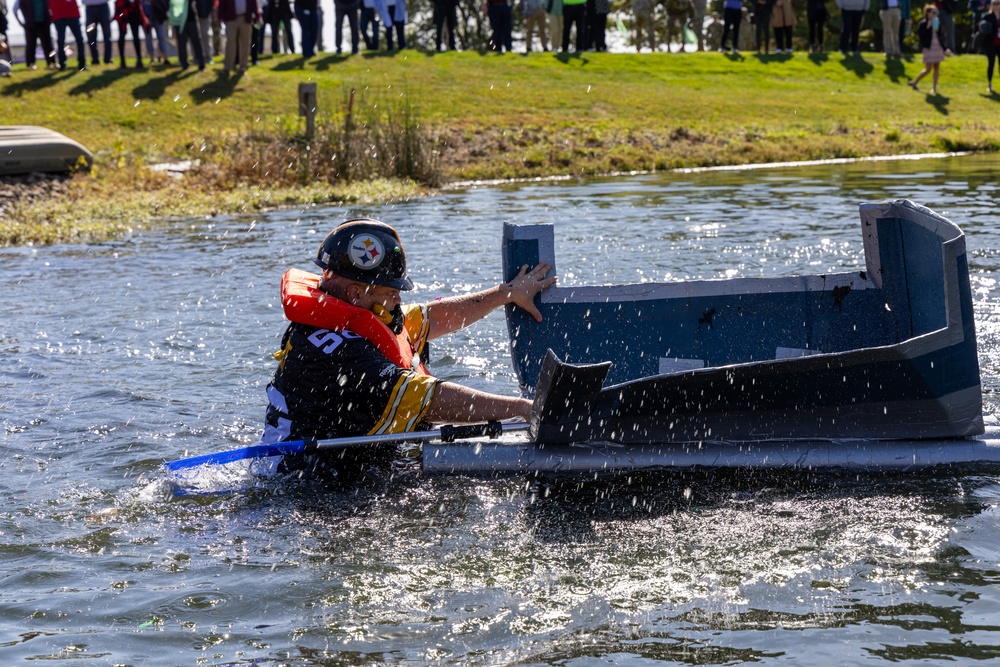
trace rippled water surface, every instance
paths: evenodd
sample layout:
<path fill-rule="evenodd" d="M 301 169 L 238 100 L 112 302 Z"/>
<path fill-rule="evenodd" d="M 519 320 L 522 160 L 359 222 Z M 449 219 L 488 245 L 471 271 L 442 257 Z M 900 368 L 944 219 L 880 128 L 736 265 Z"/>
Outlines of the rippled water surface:
<path fill-rule="evenodd" d="M 325 665 L 402 664 L 616 665 L 769 663 L 835 665 L 888 662 L 967 664 L 1000 658 L 1000 477 L 989 471 L 951 471 L 895 476 L 749 473 L 642 475 L 607 482 L 421 477 L 413 452 L 360 480 L 293 482 L 218 496 L 177 498 L 166 492 L 162 461 L 254 443 L 262 424 L 264 394 L 283 325 L 277 286 L 287 266 L 307 267 L 324 234 L 338 221 L 360 213 L 396 224 L 405 241 L 418 300 L 488 287 L 499 281 L 501 221 L 556 223 L 558 269 L 562 285 L 831 272 L 864 266 L 857 204 L 889 197 L 910 197 L 955 220 L 967 233 L 987 413 L 996 412 L 1000 375 L 1000 223 L 996 157 L 964 157 L 770 170 L 636 176 L 581 183 L 538 183 L 466 190 L 375 209 L 326 208 L 181 222 L 116 243 L 0 251 L 0 376 L 3 435 L 0 448 L 0 665 L 46 660 L 78 665 Z M 431 361 L 438 375 L 490 391 L 516 394 L 502 314 L 436 344 Z"/>

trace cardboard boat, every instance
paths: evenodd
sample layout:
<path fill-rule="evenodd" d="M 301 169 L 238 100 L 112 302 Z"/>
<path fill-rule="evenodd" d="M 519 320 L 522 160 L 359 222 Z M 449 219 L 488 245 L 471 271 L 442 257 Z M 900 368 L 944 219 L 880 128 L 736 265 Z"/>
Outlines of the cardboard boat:
<path fill-rule="evenodd" d="M 1000 427 L 985 428 L 972 301 L 964 235 L 953 222 L 906 199 L 860 206 L 865 270 L 812 276 L 693 281 L 672 283 L 549 288 L 536 302 L 545 319 L 540 323 L 511 305 L 506 312 L 514 367 L 525 393 L 534 394 L 535 406 L 528 440 L 514 443 L 459 443 L 424 446 L 423 470 L 434 473 L 626 472 L 632 470 L 681 467 L 911 469 L 940 465 L 1000 463 Z M 553 225 L 505 225 L 502 238 L 505 278 L 511 279 L 522 265 L 544 261 L 556 266 Z"/>

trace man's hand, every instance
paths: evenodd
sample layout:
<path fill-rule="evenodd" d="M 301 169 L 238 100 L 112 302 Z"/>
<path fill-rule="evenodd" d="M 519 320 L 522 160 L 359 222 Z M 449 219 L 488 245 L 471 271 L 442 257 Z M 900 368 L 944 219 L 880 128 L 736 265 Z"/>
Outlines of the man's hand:
<path fill-rule="evenodd" d="M 515 304 L 530 313 L 536 321 L 541 322 L 543 318 L 534 303 L 534 298 L 538 293 L 554 284 L 558 280 L 555 276 L 548 278 L 544 278 L 552 267 L 549 263 L 542 262 L 529 270 L 528 265 L 523 265 L 518 274 L 510 281 L 500 286 L 500 290 L 505 296 L 506 301 Z"/>
<path fill-rule="evenodd" d="M 527 311 L 538 321 L 542 320 L 541 314 L 532 301 L 536 295 L 556 282 L 556 277 L 544 278 L 551 268 L 549 263 L 541 263 L 531 269 L 526 264 L 511 281 L 483 291 L 429 302 L 426 306 L 430 324 L 429 339 L 433 339 L 458 330 L 481 319 L 492 311 L 509 303 L 513 303 Z"/>

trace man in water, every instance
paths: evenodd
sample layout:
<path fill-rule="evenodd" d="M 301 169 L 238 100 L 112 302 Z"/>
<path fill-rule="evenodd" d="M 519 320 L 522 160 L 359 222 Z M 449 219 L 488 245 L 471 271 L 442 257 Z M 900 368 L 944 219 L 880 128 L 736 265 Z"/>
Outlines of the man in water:
<path fill-rule="evenodd" d="M 438 299 L 427 304 L 402 306 L 400 292 L 414 287 L 406 273 L 406 259 L 397 232 L 391 227 L 373 219 L 345 221 L 325 238 L 314 261 L 324 271 L 321 276 L 290 268 L 282 279 L 282 304 L 290 322 L 276 357 L 280 365 L 267 389 L 269 403 L 262 443 L 304 439 L 319 439 L 407 432 L 425 428 L 428 422 L 464 423 L 515 418 L 530 419 L 531 403 L 528 399 L 486 393 L 432 377 L 426 369 L 427 342 L 470 325 L 502 305 L 514 303 L 542 321 L 533 297 L 556 281 L 556 277 L 544 278 L 552 266 L 542 263 L 529 270 L 525 265 L 510 282 L 474 294 Z"/>

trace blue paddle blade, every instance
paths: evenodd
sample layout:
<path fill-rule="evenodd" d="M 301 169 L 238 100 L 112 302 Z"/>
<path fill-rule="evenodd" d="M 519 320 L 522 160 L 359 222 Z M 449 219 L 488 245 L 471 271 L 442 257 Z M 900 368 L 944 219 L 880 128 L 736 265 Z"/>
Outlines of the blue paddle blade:
<path fill-rule="evenodd" d="M 174 472 L 185 469 L 208 465 L 222 465 L 242 460 L 252 460 L 302 453 L 306 450 L 306 441 L 290 441 L 274 444 L 261 444 L 228 451 L 207 454 L 164 463 L 165 469 L 169 472 Z"/>
<path fill-rule="evenodd" d="M 215 495 L 252 487 L 276 476 L 281 462 L 286 455 L 304 453 L 314 443 L 302 441 L 290 441 L 276 444 L 261 444 L 228 451 L 197 456 L 163 463 L 175 496 L 204 495 Z"/>

